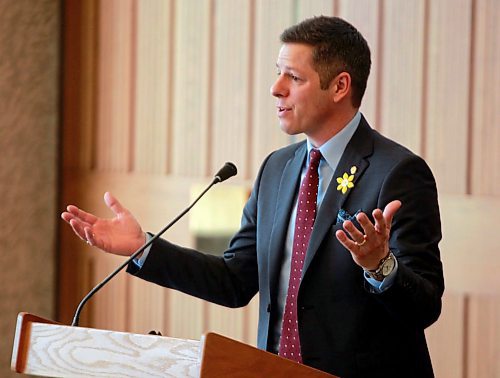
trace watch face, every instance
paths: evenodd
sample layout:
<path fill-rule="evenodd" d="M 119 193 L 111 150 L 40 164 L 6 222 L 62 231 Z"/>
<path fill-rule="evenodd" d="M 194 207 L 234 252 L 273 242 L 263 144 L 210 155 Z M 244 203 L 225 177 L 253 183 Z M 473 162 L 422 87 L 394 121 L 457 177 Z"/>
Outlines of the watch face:
<path fill-rule="evenodd" d="M 395 265 L 395 261 L 394 258 L 391 257 L 385 261 L 382 267 L 382 271 L 381 272 L 383 276 L 385 276 L 389 275 L 392 271 Z"/>

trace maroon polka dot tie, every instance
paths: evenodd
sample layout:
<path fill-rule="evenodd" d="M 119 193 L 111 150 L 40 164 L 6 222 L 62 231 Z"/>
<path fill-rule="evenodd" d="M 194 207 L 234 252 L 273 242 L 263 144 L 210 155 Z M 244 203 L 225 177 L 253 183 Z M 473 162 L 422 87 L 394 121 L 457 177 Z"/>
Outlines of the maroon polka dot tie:
<path fill-rule="evenodd" d="M 298 328 L 297 305 L 297 296 L 301 278 L 302 270 L 309 241 L 315 220 L 318 188 L 319 183 L 318 168 L 321 157 L 321 152 L 313 148 L 310 152 L 310 163 L 301 185 L 298 197 L 297 209 L 290 272 L 289 285 L 285 304 L 279 350 L 279 355 L 297 362 L 301 363 L 302 361 Z"/>

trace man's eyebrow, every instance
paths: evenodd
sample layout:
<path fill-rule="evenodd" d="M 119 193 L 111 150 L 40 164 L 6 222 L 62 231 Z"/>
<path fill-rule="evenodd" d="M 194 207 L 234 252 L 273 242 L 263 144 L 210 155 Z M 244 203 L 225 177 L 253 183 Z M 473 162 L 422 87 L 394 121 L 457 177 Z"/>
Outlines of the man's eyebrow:
<path fill-rule="evenodd" d="M 276 64 L 276 68 L 282 69 L 281 68 L 288 70 L 295 70 L 295 68 L 291 67 L 293 66 L 285 65 L 281 67 L 280 66 L 277 62 Z"/>

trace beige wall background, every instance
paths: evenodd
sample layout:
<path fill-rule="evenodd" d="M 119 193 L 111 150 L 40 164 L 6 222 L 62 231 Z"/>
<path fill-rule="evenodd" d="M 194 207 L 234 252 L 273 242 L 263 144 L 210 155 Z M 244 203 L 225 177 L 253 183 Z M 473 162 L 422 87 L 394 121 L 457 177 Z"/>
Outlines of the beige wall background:
<path fill-rule="evenodd" d="M 411 148 L 429 162 L 436 176 L 440 193 L 444 234 L 442 250 L 447 285 L 442 316 L 427 332 L 437 377 L 500 377 L 500 288 L 498 246 L 495 235 L 500 204 L 500 110 L 498 106 L 500 93 L 500 2 L 493 0 L 328 0 L 68 0 L 64 2 L 64 63 L 61 204 L 74 203 L 101 215 L 109 215 L 101 200 L 106 189 L 116 194 L 148 230 L 157 231 L 188 204 L 191 187 L 206 183 L 224 161 L 234 161 L 240 174 L 225 186 L 249 187 L 264 156 L 272 150 L 293 141 L 279 130 L 269 89 L 274 77 L 279 33 L 289 25 L 310 16 L 322 14 L 344 16 L 364 33 L 373 51 L 373 68 L 362 111 L 374 127 Z M 134 279 L 122 273 L 90 302 L 82 315 L 82 325 L 143 333 L 155 328 L 170 336 L 198 339 L 202 331 L 211 330 L 254 344 L 256 333 L 257 299 L 246 308 L 233 311 Z M 77 304 L 84 294 L 119 264 L 120 258 L 103 255 L 81 243 L 64 225 L 60 225 L 58 320 L 69 324 Z M 194 242 L 187 217 L 166 235 L 173 241 L 192 246 Z M 52 188 L 41 189 L 33 175 L 52 177 L 31 167 L 44 159 L 39 157 L 27 167 L 29 183 L 45 195 L 51 196 Z M 41 211 L 35 219 L 50 228 L 55 215 Z M 27 133 L 36 140 L 39 129 L 33 127 Z M 25 291 L 37 294 L 41 284 Z M 57 67 L 57 55 L 49 63 Z M 38 198 L 44 206 L 51 202 Z M 32 262 L 42 267 L 44 260 Z M 39 39 L 48 34 L 36 33 Z"/>
<path fill-rule="evenodd" d="M 21 311 L 36 313 L 48 318 L 54 318 L 56 295 L 57 198 L 58 188 L 58 145 L 60 101 L 60 3 L 55 0 L 0 0 L 0 222 L 0 256 L 2 260 L 2 286 L 0 293 L 0 377 L 10 377 L 10 360 L 17 313 Z"/>

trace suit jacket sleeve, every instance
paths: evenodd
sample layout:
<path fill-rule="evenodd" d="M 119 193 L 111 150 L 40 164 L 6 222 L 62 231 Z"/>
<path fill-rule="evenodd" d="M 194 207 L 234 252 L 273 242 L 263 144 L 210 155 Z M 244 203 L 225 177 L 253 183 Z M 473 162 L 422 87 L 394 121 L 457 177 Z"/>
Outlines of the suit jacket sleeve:
<path fill-rule="evenodd" d="M 251 195 L 244 208 L 239 231 L 233 236 L 228 249 L 224 252 L 222 257 L 203 253 L 192 249 L 179 246 L 163 239 L 158 239 L 152 246 L 148 257 L 140 269 L 133 263 L 129 264 L 127 272 L 148 281 L 189 294 L 202 299 L 228 307 L 242 307 L 248 304 L 258 291 L 258 272 L 256 248 L 257 210 L 256 204 L 261 173 L 259 173 Z"/>
<path fill-rule="evenodd" d="M 366 282 L 366 289 L 374 295 L 392 315 L 406 322 L 411 321 L 417 328 L 425 328 L 438 319 L 441 309 L 441 299 L 444 289 L 444 281 L 438 245 L 441 238 L 441 228 L 436 185 L 432 174 L 426 163 L 419 156 L 411 155 L 398 163 L 387 175 L 380 190 L 379 207 L 383 208 L 387 203 L 395 199 L 401 200 L 402 206 L 395 216 L 391 230 L 390 246 L 398 260 L 398 270 L 396 278 L 392 286 L 382 293 L 376 294 L 372 287 Z"/>

